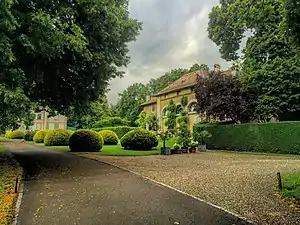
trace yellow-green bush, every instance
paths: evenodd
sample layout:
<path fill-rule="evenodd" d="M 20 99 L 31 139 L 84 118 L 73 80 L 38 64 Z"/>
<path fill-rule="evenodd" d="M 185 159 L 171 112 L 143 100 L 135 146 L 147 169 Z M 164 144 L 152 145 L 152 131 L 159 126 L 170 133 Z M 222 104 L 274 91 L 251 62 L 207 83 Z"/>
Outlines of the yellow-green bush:
<path fill-rule="evenodd" d="M 9 138 L 9 136 L 12 131 L 13 130 L 8 130 L 7 132 L 6 130 L 5 137 L 5 138 Z"/>
<path fill-rule="evenodd" d="M 48 131 L 44 139 L 44 145 L 47 146 L 68 146 L 70 137 L 71 136 L 69 132 L 67 130 L 61 129 L 58 129 L 54 130 Z"/>
<path fill-rule="evenodd" d="M 18 130 L 14 130 L 16 131 L 11 131 L 7 136 L 7 138 L 12 139 L 24 139 L 24 135 L 25 135 L 24 131 Z"/>
<path fill-rule="evenodd" d="M 101 135 L 94 131 L 90 130 L 77 130 L 79 131 L 75 131 L 73 135 L 70 138 L 69 143 L 69 147 L 72 152 L 97 152 L 101 150 L 103 146 L 103 139 Z"/>
<path fill-rule="evenodd" d="M 146 130 L 147 129 L 136 129 L 138 130 L 133 130 L 124 135 L 121 140 L 121 145 L 124 149 L 141 150 L 150 150 L 158 145 L 158 140 L 154 132 Z"/>
<path fill-rule="evenodd" d="M 110 130 L 103 130 L 98 133 L 102 136 L 102 137 L 104 141 L 104 145 L 117 145 L 119 140 L 118 141 L 118 137 L 116 133 Z"/>
<path fill-rule="evenodd" d="M 44 139 L 48 131 L 49 130 L 40 130 L 34 135 L 33 140 L 34 142 L 39 143 L 44 143 Z"/>

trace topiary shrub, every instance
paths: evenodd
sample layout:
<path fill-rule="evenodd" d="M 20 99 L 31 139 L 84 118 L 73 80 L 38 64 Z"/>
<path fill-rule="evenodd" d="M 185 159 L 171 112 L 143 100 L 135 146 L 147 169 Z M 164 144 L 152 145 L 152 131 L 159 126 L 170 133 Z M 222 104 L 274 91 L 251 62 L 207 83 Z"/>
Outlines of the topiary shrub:
<path fill-rule="evenodd" d="M 9 130 L 5 132 L 5 138 L 8 138 L 9 140 L 9 136 L 12 131 L 10 130 Z"/>
<path fill-rule="evenodd" d="M 48 131 L 49 130 L 40 130 L 34 135 L 33 140 L 34 142 L 39 143 L 44 143 L 44 139 Z"/>
<path fill-rule="evenodd" d="M 71 136 L 69 132 L 67 130 L 61 129 L 58 129 L 54 130 L 48 131 L 44 139 L 44 145 L 47 146 L 68 146 L 70 137 Z"/>
<path fill-rule="evenodd" d="M 143 129 L 138 129 L 129 132 L 123 136 L 123 137 L 121 140 L 121 146 L 126 149 L 139 150 L 150 150 L 158 145 L 158 140 L 154 132 Z"/>
<path fill-rule="evenodd" d="M 73 134 L 74 134 L 75 131 L 73 130 L 67 130 L 67 131 L 70 136 Z"/>
<path fill-rule="evenodd" d="M 36 130 L 34 131 L 26 131 L 25 133 L 24 140 L 27 141 L 33 141 L 33 139 L 34 135 L 38 132 Z"/>
<path fill-rule="evenodd" d="M 14 130 L 16 131 L 12 131 L 8 134 L 8 138 L 11 139 L 24 139 L 24 135 L 25 135 L 24 131 L 18 130 Z"/>
<path fill-rule="evenodd" d="M 98 133 L 102 136 L 102 137 L 104 141 L 104 145 L 117 145 L 119 140 L 118 141 L 118 137 L 116 133 L 112 131 L 108 130 L 103 130 Z"/>
<path fill-rule="evenodd" d="M 77 130 L 79 131 L 75 131 L 73 135 L 70 138 L 69 143 L 69 147 L 72 152 L 96 152 L 101 150 L 103 146 L 103 140 L 102 136 L 98 133 L 94 131 L 90 130 Z"/>

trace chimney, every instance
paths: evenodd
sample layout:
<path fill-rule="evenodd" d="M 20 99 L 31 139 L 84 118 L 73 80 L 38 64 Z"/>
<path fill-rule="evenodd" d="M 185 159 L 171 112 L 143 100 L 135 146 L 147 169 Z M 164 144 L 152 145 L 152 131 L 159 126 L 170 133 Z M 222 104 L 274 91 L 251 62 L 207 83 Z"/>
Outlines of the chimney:
<path fill-rule="evenodd" d="M 216 72 L 220 72 L 221 68 L 220 64 L 214 64 L 214 71 Z"/>

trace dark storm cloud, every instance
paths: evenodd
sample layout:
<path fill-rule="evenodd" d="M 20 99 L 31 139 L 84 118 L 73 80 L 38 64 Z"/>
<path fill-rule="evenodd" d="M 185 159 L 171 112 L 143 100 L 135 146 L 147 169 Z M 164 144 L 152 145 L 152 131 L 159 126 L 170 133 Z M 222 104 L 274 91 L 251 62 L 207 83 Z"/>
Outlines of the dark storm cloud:
<path fill-rule="evenodd" d="M 211 66 L 215 63 L 220 63 L 223 67 L 227 66 L 226 62 L 220 59 L 220 55 L 216 46 L 207 37 L 207 32 L 208 14 L 213 6 L 218 4 L 218 0 L 130 0 L 130 10 L 132 17 L 137 19 L 143 22 L 143 30 L 138 38 L 136 42 L 130 44 L 130 51 L 131 63 L 125 70 L 126 73 L 124 78 L 111 81 L 110 93 L 108 95 L 110 102 L 115 103 L 117 99 L 117 94 L 131 84 L 137 82 L 145 83 L 151 79 L 158 77 L 168 70 L 180 67 L 188 68 L 194 63 L 204 63 Z"/>

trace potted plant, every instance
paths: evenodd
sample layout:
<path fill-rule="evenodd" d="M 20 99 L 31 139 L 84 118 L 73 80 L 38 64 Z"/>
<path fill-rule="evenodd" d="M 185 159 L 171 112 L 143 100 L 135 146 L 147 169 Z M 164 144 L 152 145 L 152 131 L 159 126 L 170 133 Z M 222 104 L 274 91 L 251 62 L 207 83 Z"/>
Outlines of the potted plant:
<path fill-rule="evenodd" d="M 198 135 L 199 145 L 199 149 L 202 150 L 206 150 L 206 146 L 205 139 L 211 138 L 212 135 L 206 130 L 202 130 Z"/>
<path fill-rule="evenodd" d="M 197 148 L 199 145 L 200 144 L 196 141 L 191 141 L 189 152 L 192 153 L 196 153 Z"/>
<path fill-rule="evenodd" d="M 167 147 L 166 146 L 166 141 L 171 137 L 168 131 L 164 132 L 162 132 L 158 131 L 158 133 L 157 131 L 158 135 L 163 142 L 163 147 L 161 147 L 161 154 L 164 155 L 170 155 L 171 153 L 171 148 Z"/>
<path fill-rule="evenodd" d="M 180 145 L 177 143 L 176 142 L 173 146 L 172 150 L 171 151 L 172 154 L 181 154 L 181 152 Z"/>

